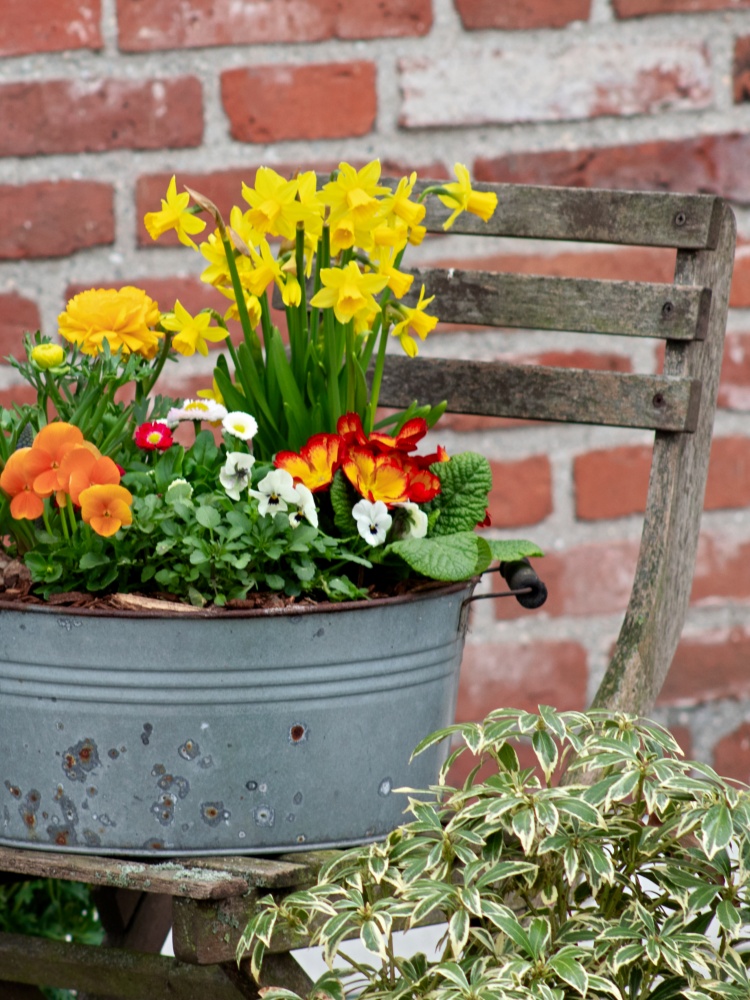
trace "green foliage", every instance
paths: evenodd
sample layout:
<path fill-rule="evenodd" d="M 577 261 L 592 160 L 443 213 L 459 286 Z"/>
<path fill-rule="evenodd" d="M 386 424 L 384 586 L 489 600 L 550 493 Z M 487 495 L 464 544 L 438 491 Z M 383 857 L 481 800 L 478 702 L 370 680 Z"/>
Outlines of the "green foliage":
<path fill-rule="evenodd" d="M 747 962 L 750 916 L 750 795 L 704 765 L 683 761 L 672 737 L 657 725 L 606 712 L 560 713 L 541 705 L 538 714 L 498 709 L 483 722 L 452 726 L 425 739 L 415 753 L 452 736 L 463 740 L 442 768 L 441 785 L 408 800 L 412 819 L 382 842 L 341 853 L 320 872 L 317 885 L 275 901 L 268 896 L 247 926 L 237 956 L 249 953 L 255 975 L 276 932 L 308 934 L 332 968 L 309 995 L 342 997 L 345 985 L 366 1000 L 425 997 L 435 1000 L 571 1000 L 577 997 L 639 1000 L 746 1000 L 750 992 Z M 401 958 L 394 949 L 393 930 L 438 920 L 447 924 L 438 958 Z M 460 789 L 445 785 L 445 774 L 458 755 L 471 751 L 477 763 Z M 372 963 L 349 961 L 343 942 L 357 936 L 372 955 Z M 539 768 L 521 770 L 514 746 L 530 742 Z M 296 996 L 273 988 L 264 991 L 265 1000 Z"/>
<path fill-rule="evenodd" d="M 29 935 L 84 944 L 98 945 L 103 941 L 104 933 L 92 900 L 89 886 L 80 883 L 51 879 L 0 884 L 0 932 Z M 73 994 L 67 990 L 46 987 L 42 992 L 50 1000 L 73 1000 Z"/>

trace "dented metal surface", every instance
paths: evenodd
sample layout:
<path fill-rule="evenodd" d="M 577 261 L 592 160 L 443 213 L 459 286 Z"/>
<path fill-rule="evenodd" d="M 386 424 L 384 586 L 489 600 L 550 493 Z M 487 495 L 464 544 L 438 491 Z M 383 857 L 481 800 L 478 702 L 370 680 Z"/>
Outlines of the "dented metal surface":
<path fill-rule="evenodd" d="M 421 737 L 453 720 L 466 617 L 461 609 L 473 586 L 455 585 L 414 597 L 352 608 L 268 615 L 170 617 L 60 613 L 48 608 L 0 609 L 0 845 L 130 856 L 271 853 L 361 842 L 380 837 L 401 822 L 405 801 L 394 789 L 432 784 L 447 748 L 438 748 L 409 764 L 410 753 Z"/>

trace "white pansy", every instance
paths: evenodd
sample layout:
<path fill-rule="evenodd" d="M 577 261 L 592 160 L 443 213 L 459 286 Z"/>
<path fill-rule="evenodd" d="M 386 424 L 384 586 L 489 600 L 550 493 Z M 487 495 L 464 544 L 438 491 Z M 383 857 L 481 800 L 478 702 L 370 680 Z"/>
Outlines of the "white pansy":
<path fill-rule="evenodd" d="M 296 507 L 294 504 L 290 504 L 289 522 L 292 527 L 297 527 L 302 517 L 306 518 L 309 523 L 314 527 L 318 527 L 318 517 L 312 492 L 304 484 L 300 483 L 295 486 L 295 492 L 297 497 Z"/>
<path fill-rule="evenodd" d="M 259 484 L 257 490 L 250 489 L 249 493 L 259 501 L 258 510 L 261 515 L 272 514 L 287 511 L 288 506 L 297 506 L 298 497 L 292 477 L 286 470 L 278 469 L 267 474 Z"/>
<path fill-rule="evenodd" d="M 428 518 L 426 513 L 415 503 L 411 501 L 407 501 L 394 504 L 394 506 L 403 509 L 406 515 L 401 522 L 400 527 L 399 537 L 404 538 L 422 538 L 426 536 L 428 527 Z"/>
<path fill-rule="evenodd" d="M 244 441 L 249 441 L 254 437 L 258 430 L 257 422 L 254 417 L 241 411 L 227 412 L 222 421 L 222 427 L 228 433 Z"/>
<path fill-rule="evenodd" d="M 229 452 L 224 465 L 221 469 L 219 475 L 220 482 L 229 497 L 236 501 L 240 500 L 242 491 L 250 486 L 251 480 L 251 471 L 255 461 L 254 456 L 241 452 Z"/>
<path fill-rule="evenodd" d="M 352 514 L 356 522 L 359 533 L 369 544 L 375 546 L 383 544 L 392 523 L 392 519 L 384 502 L 380 501 L 372 502 L 362 498 L 352 509 Z"/>
<path fill-rule="evenodd" d="M 225 407 L 211 399 L 194 399 L 185 401 L 181 407 L 172 407 L 167 414 L 166 422 L 171 428 L 182 421 L 189 420 L 207 421 L 213 423 L 219 423 L 226 417 L 227 411 Z"/>

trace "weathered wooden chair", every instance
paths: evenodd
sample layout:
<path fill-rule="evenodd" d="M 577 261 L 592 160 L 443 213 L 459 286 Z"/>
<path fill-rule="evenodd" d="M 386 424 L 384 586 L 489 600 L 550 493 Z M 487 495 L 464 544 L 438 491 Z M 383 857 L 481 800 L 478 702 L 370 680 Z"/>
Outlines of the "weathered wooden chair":
<path fill-rule="evenodd" d="M 588 280 L 452 270 L 421 271 L 428 293 L 439 293 L 441 319 L 457 323 L 658 338 L 666 342 L 663 375 L 566 370 L 492 362 L 392 358 L 381 396 L 390 405 L 447 399 L 451 411 L 482 415 L 653 429 L 654 445 L 646 514 L 633 590 L 614 654 L 593 704 L 645 714 L 653 704 L 669 668 L 684 623 L 694 567 L 723 348 L 735 238 L 733 213 L 720 197 L 487 184 L 498 192 L 499 208 L 489 225 L 463 214 L 453 228 L 453 233 L 676 248 L 674 284 Z M 8 877 L 55 877 L 93 883 L 111 947 L 99 948 L 0 934 L 0 995 L 3 1000 L 35 1000 L 38 985 L 66 986 L 97 997 L 220 1000 L 258 995 L 248 973 L 234 964 L 235 943 L 259 894 L 285 891 L 312 881 L 325 852 L 269 859 L 234 857 L 159 864 L 0 849 L 0 870 Z M 268 980 L 304 991 L 307 978 L 288 951 L 290 942 L 279 942 L 265 972 Z M 175 959 L 157 955 L 169 925 L 173 925 Z M 429 230 L 439 232 L 446 213 L 434 205 L 427 219 Z"/>

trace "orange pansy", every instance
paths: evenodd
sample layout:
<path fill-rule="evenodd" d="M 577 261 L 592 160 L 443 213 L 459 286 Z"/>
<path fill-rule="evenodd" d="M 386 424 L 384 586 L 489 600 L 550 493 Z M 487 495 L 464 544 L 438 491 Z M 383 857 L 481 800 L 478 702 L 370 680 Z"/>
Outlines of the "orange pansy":
<path fill-rule="evenodd" d="M 85 441 L 82 446 L 76 447 L 65 456 L 60 467 L 60 477 L 66 481 L 66 490 L 75 504 L 79 504 L 81 492 L 93 485 L 119 485 L 120 475 L 117 465 L 112 459 L 101 455 L 94 446 Z"/>
<path fill-rule="evenodd" d="M 34 490 L 34 482 L 39 473 L 47 467 L 46 454 L 35 452 L 30 446 L 16 450 L 10 455 L 0 476 L 0 487 L 12 498 L 10 508 L 13 519 L 35 519 L 43 514 L 44 504 L 42 499 Z"/>
<path fill-rule="evenodd" d="M 338 435 L 322 433 L 312 436 L 301 449 L 299 454 L 289 451 L 278 452 L 274 460 L 275 467 L 288 472 L 296 482 L 300 482 L 312 492 L 320 491 L 330 484 L 343 456 L 345 448 L 343 439 Z"/>
<path fill-rule="evenodd" d="M 345 474 L 360 495 L 372 502 L 380 500 L 387 504 L 399 503 L 408 500 L 408 475 L 401 465 L 389 455 L 376 455 L 367 449 L 358 447 L 352 447 L 343 461 L 342 468 Z"/>
<path fill-rule="evenodd" d="M 53 492 L 66 490 L 66 484 L 60 473 L 60 466 L 66 454 L 75 447 L 84 443 L 84 435 L 78 427 L 64 422 L 56 422 L 47 425 L 40 430 L 33 441 L 32 449 L 35 453 L 46 456 L 46 462 L 34 481 L 34 491 L 43 497 L 50 496 Z"/>
<path fill-rule="evenodd" d="M 132 513 L 130 508 L 133 498 L 131 493 L 121 485 L 91 485 L 79 494 L 82 519 L 98 534 L 105 537 L 113 536 L 121 526 L 132 524 Z"/>

